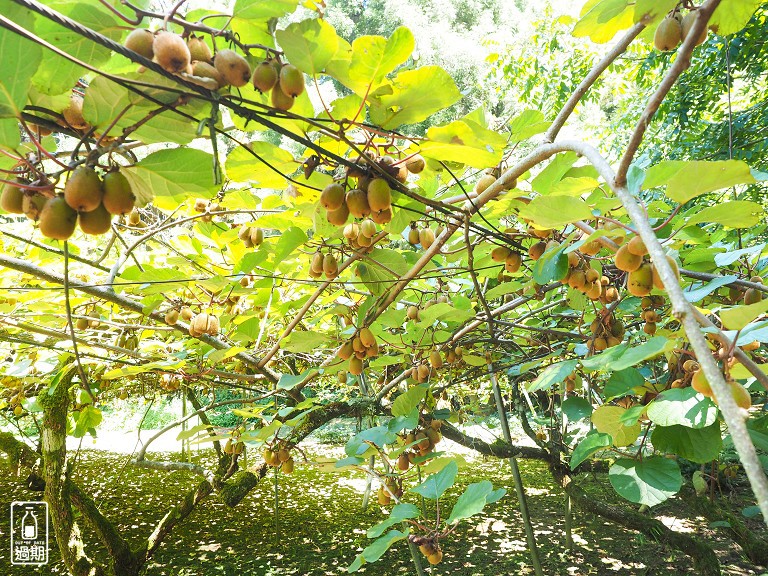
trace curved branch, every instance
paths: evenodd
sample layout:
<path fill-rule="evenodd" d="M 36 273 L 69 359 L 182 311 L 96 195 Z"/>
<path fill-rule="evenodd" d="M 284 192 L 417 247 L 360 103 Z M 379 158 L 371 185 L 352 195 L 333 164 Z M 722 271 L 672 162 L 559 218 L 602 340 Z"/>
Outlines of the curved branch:
<path fill-rule="evenodd" d="M 698 8 L 696 20 L 678 51 L 676 60 L 669 70 L 656 91 L 649 99 L 648 103 L 639 120 L 619 164 L 615 179 L 616 186 L 625 186 L 627 182 L 627 174 L 632 161 L 641 144 L 648 127 L 659 107 L 680 76 L 691 65 L 691 56 L 700 35 L 706 29 L 708 21 L 722 0 L 708 0 Z"/>

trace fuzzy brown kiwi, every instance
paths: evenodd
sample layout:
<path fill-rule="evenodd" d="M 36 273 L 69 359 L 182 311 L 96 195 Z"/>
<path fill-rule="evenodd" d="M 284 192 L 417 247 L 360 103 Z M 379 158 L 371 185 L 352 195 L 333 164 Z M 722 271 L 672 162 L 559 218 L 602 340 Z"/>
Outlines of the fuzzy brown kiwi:
<path fill-rule="evenodd" d="M 697 15 L 697 11 L 690 11 L 682 18 L 681 28 L 682 38 L 686 40 L 696 20 Z M 707 38 L 707 29 L 705 25 L 696 41 L 695 45 L 698 46 L 702 44 Z"/>
<path fill-rule="evenodd" d="M 254 68 L 253 74 L 251 80 L 255 89 L 262 93 L 268 92 L 274 88 L 278 81 L 278 71 L 272 63 L 268 61 L 263 61 Z"/>
<path fill-rule="evenodd" d="M 6 183 L 3 187 L 2 192 L 0 195 L 0 208 L 8 213 L 19 214 L 24 213 L 23 205 L 24 199 L 24 192 L 21 188 L 10 183 Z M 20 179 L 16 179 L 17 183 L 21 184 L 23 183 Z"/>
<path fill-rule="evenodd" d="M 129 33 L 124 42 L 124 46 L 146 58 L 151 60 L 154 56 L 153 47 L 154 35 L 148 29 L 134 29 Z"/>
<path fill-rule="evenodd" d="M 80 228 L 84 233 L 92 235 L 99 235 L 104 234 L 111 229 L 111 224 L 112 214 L 107 211 L 102 203 L 95 210 L 88 212 L 80 212 L 78 220 Z"/>
<path fill-rule="evenodd" d="M 293 106 L 295 99 L 292 97 L 285 94 L 277 86 L 271 90 L 270 99 L 272 107 L 279 110 L 288 111 Z"/>
<path fill-rule="evenodd" d="M 24 214 L 32 221 L 38 221 L 42 210 L 47 200 L 45 196 L 36 193 L 34 194 L 25 194 L 23 199 L 22 206 Z"/>
<path fill-rule="evenodd" d="M 103 193 L 102 201 L 105 207 L 111 214 L 120 215 L 129 213 L 133 210 L 136 198 L 132 191 L 130 184 L 125 176 L 119 172 L 115 171 L 105 175 L 102 183 Z"/>
<path fill-rule="evenodd" d="M 485 173 L 480 178 L 475 185 L 474 192 L 479 195 L 483 192 L 492 184 L 497 180 L 491 174 Z"/>
<path fill-rule="evenodd" d="M 367 189 L 367 196 L 370 209 L 375 212 L 392 208 L 391 207 L 391 189 L 387 182 L 382 178 L 374 178 L 369 183 Z"/>
<path fill-rule="evenodd" d="M 546 250 L 546 243 L 542 241 L 534 244 L 529 248 L 529 257 L 533 260 L 539 260 Z"/>
<path fill-rule="evenodd" d="M 418 174 L 422 172 L 426 166 L 425 159 L 421 155 L 417 154 L 405 161 L 405 166 L 408 171 L 413 174 Z"/>
<path fill-rule="evenodd" d="M 178 73 L 186 70 L 191 63 L 191 55 L 187 44 L 181 36 L 167 31 L 160 31 L 154 38 L 153 47 L 154 57 L 158 64 L 167 71 L 173 73 Z"/>
<path fill-rule="evenodd" d="M 426 250 L 433 244 L 435 240 L 435 235 L 433 231 L 429 228 L 423 228 L 419 230 L 419 244 Z"/>
<path fill-rule="evenodd" d="M 348 208 L 346 203 L 342 203 L 342 204 L 337 210 L 331 211 L 327 211 L 326 216 L 327 221 L 332 224 L 338 226 L 343 226 L 347 221 L 350 214 L 349 208 Z"/>
<path fill-rule="evenodd" d="M 512 253 L 510 249 L 505 246 L 496 246 L 491 253 L 492 260 L 496 262 L 501 262 L 505 261 Z"/>
<path fill-rule="evenodd" d="M 368 201 L 366 192 L 359 189 L 351 189 L 346 196 L 346 204 L 350 213 L 356 218 L 363 218 L 367 216 L 372 212 Z"/>
<path fill-rule="evenodd" d="M 41 212 L 39 222 L 39 227 L 42 234 L 48 238 L 60 240 L 66 240 L 71 237 L 74 232 L 77 221 L 77 212 L 69 206 L 63 196 L 57 196 L 47 201 Z"/>
<path fill-rule="evenodd" d="M 280 70 L 278 84 L 282 92 L 286 95 L 295 98 L 304 92 L 305 86 L 304 75 L 297 67 L 291 64 L 285 64 Z"/>
<path fill-rule="evenodd" d="M 95 210 L 102 202 L 103 194 L 102 182 L 97 173 L 92 168 L 84 166 L 79 166 L 71 174 L 64 188 L 64 197 L 68 205 L 75 210 L 81 212 L 86 212 Z"/>
<path fill-rule="evenodd" d="M 193 34 L 187 39 L 187 44 L 192 61 L 209 62 L 212 60 L 212 54 L 210 48 L 203 38 Z"/>
<path fill-rule="evenodd" d="M 251 71 L 247 60 L 232 50 L 225 49 L 217 52 L 214 58 L 214 65 L 227 83 L 237 87 L 242 87 L 250 81 L 251 77 Z"/>
<path fill-rule="evenodd" d="M 631 272 L 639 268 L 643 261 L 643 257 L 635 254 L 629 250 L 629 245 L 622 245 L 615 254 L 614 261 L 617 268 L 625 272 Z"/>
<path fill-rule="evenodd" d="M 192 74 L 198 77 L 210 79 L 216 82 L 218 88 L 225 86 L 226 82 L 224 78 L 221 74 L 213 65 L 208 62 L 202 61 L 194 61 L 192 64 Z"/>
<path fill-rule="evenodd" d="M 377 224 L 383 225 L 388 223 L 392 221 L 393 215 L 391 208 L 386 209 L 375 212 L 372 212 L 370 216 L 373 221 Z"/>
<path fill-rule="evenodd" d="M 646 262 L 642 264 L 637 270 L 629 273 L 627 280 L 627 289 L 632 295 L 640 297 L 649 295 L 653 287 L 653 273 L 651 264 Z"/>
<path fill-rule="evenodd" d="M 62 115 L 67 125 L 78 130 L 82 130 L 88 127 L 88 124 L 83 115 L 83 107 L 84 101 L 83 97 L 78 94 L 71 94 L 69 105 L 62 111 Z"/>
<path fill-rule="evenodd" d="M 642 256 L 648 254 L 648 251 L 644 243 L 644 242 L 640 236 L 633 236 L 627 244 L 627 248 L 629 252 L 635 255 Z"/>
<path fill-rule="evenodd" d="M 522 262 L 522 256 L 517 252 L 512 251 L 505 259 L 505 270 L 510 273 L 514 273 L 520 270 Z"/>
<path fill-rule="evenodd" d="M 682 27 L 679 21 L 675 17 L 667 16 L 661 22 L 657 28 L 654 37 L 654 44 L 657 49 L 661 51 L 670 51 L 677 47 L 682 38 Z"/>
<path fill-rule="evenodd" d="M 321 193 L 320 200 L 321 205 L 327 210 L 333 211 L 334 210 L 338 210 L 344 202 L 345 198 L 345 194 L 344 185 L 337 183 L 332 183 L 325 187 Z"/>
<path fill-rule="evenodd" d="M 338 274 L 338 264 L 336 258 L 331 254 L 325 254 L 323 261 L 323 271 L 327 279 L 331 279 L 335 278 Z"/>

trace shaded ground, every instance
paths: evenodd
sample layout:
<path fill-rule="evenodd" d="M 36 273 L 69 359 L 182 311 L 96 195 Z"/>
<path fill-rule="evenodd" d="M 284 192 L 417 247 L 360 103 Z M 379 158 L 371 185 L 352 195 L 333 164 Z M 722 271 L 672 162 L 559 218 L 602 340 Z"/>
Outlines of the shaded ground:
<path fill-rule="evenodd" d="M 293 476 L 280 475 L 278 484 L 279 516 L 275 518 L 275 478 L 271 474 L 236 509 L 230 509 L 210 498 L 162 546 L 146 573 L 153 576 L 328 575 L 343 573 L 358 551 L 369 543 L 364 530 L 386 517 L 375 501 L 365 512 L 360 508 L 365 479 L 357 472 L 328 472 L 308 463 L 298 463 Z M 546 574 L 567 575 L 641 575 L 696 574 L 688 558 L 672 550 L 667 550 L 637 534 L 623 530 L 592 516 L 574 518 L 575 548 L 569 552 L 562 547 L 563 493 L 551 490 L 548 473 L 540 463 L 521 462 Z M 459 480 L 466 483 L 485 477 L 509 490 L 507 496 L 488 509 L 489 514 L 465 522 L 452 539 L 444 544 L 445 556 L 441 565 L 427 569 L 427 573 L 466 576 L 506 574 L 532 574 L 525 548 L 525 540 L 507 465 L 497 461 L 470 460 L 460 471 Z M 197 481 L 184 472 L 160 473 L 127 467 L 128 455 L 85 449 L 80 453 L 79 480 L 93 492 L 102 511 L 119 525 L 124 534 L 135 541 L 146 536 L 168 507 Z M 674 500 L 654 509 L 653 513 L 675 529 L 703 533 L 715 544 L 725 574 L 744 575 L 764 573 L 741 558 L 740 550 L 702 520 L 682 520 L 683 505 Z M 362 575 L 415 574 L 405 543 L 399 543 L 378 562 L 362 567 Z M 0 575 L 64 574 L 60 562 L 37 569 L 9 565 L 8 516 L 0 513 Z M 0 494 L 6 511 L 12 500 L 38 500 L 41 494 L 24 489 L 1 469 Z M 590 479 L 590 490 L 599 498 L 614 499 L 606 477 Z M 464 487 L 454 486 L 441 506 L 449 507 Z M 734 501 L 736 510 L 752 503 Z M 51 558 L 58 557 L 57 549 L 51 548 Z"/>

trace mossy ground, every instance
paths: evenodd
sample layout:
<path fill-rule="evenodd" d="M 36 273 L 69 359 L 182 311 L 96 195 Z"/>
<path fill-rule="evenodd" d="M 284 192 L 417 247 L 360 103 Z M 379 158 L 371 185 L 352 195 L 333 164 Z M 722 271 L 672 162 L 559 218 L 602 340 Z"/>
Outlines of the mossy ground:
<path fill-rule="evenodd" d="M 275 477 L 272 473 L 238 506 L 231 510 L 213 498 L 207 499 L 164 543 L 145 572 L 157 576 L 328 575 L 344 573 L 359 550 L 371 541 L 365 535 L 366 529 L 386 517 L 374 500 L 365 511 L 361 507 L 365 476 L 355 471 L 329 472 L 310 464 L 297 462 L 295 474 L 278 476 L 279 514 L 275 517 Z M 594 517 L 574 514 L 574 549 L 568 552 L 563 546 L 563 494 L 552 487 L 546 468 L 540 463 L 522 461 L 521 466 L 546 574 L 569 575 L 617 574 L 695 574 L 690 558 Z M 503 461 L 470 460 L 460 471 L 459 482 L 439 505 L 447 512 L 465 484 L 483 477 L 508 490 L 507 496 L 487 509 L 487 514 L 466 521 L 444 545 L 445 557 L 439 567 L 427 567 L 427 573 L 466 576 L 506 574 L 532 574 L 509 469 Z M 99 451 L 80 452 L 77 479 L 90 490 L 101 509 L 133 543 L 146 536 L 165 512 L 198 479 L 182 472 L 164 473 L 135 469 L 128 464 L 128 456 Z M 701 519 L 686 519 L 683 504 L 673 500 L 654 509 L 654 514 L 676 524 L 676 528 L 704 533 L 715 543 L 725 574 L 761 574 L 761 570 L 745 561 L 732 543 Z M 371 575 L 415 574 L 406 544 L 401 541 L 378 562 L 364 566 L 359 573 Z M 61 562 L 34 569 L 10 565 L 8 554 L 8 514 L 0 515 L 0 533 L 5 544 L 0 549 L 0 573 L 24 576 L 34 574 L 64 574 Z M 0 486 L 5 501 L 39 499 L 42 494 L 28 491 L 2 467 Z M 587 479 L 595 498 L 617 500 L 604 476 Z M 59 556 L 52 542 L 51 558 Z M 172 453 L 156 456 L 171 459 Z"/>

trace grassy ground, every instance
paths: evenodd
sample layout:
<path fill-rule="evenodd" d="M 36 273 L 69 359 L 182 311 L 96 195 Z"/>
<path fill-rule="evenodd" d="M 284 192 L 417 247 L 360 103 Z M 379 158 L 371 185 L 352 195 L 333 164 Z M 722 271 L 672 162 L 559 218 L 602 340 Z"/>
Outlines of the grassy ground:
<path fill-rule="evenodd" d="M 153 576 L 330 575 L 343 573 L 358 551 L 370 542 L 364 532 L 386 516 L 375 502 L 365 510 L 360 509 L 365 478 L 356 472 L 327 472 L 307 463 L 297 465 L 294 475 L 278 477 L 279 515 L 275 516 L 275 481 L 271 474 L 237 507 L 230 510 L 213 498 L 206 500 L 178 530 L 173 532 L 155 556 L 146 573 Z M 546 574 L 566 575 L 695 574 L 689 558 L 591 516 L 575 518 L 575 547 L 569 552 L 562 547 L 563 494 L 552 490 L 546 469 L 538 463 L 520 462 Z M 445 557 L 441 565 L 427 570 L 432 574 L 471 576 L 503 574 L 532 574 L 510 475 L 504 462 L 471 460 L 461 469 L 459 479 L 465 483 L 486 477 L 509 492 L 485 514 L 463 524 L 454 537 L 444 544 Z M 182 472 L 166 473 L 138 470 L 126 465 L 129 456 L 93 450 L 80 452 L 79 480 L 91 491 L 103 512 L 117 523 L 124 534 L 135 542 L 148 534 L 167 509 L 197 480 Z M 760 570 L 742 559 L 739 550 L 702 520 L 682 520 L 680 503 L 673 501 L 655 508 L 654 513 L 679 529 L 704 533 L 714 541 L 726 575 L 762 574 Z M 359 573 L 371 575 L 415 574 L 405 543 L 401 541 L 378 562 L 364 567 Z M 9 565 L 8 514 L 0 514 L 0 574 L 24 576 L 34 574 L 64 574 L 63 565 L 54 562 L 39 570 Z M 28 492 L 0 468 L 0 492 L 4 501 L 40 499 L 40 493 Z M 596 497 L 614 498 L 606 478 L 597 478 L 590 482 Z M 463 488 L 459 485 L 450 490 L 444 506 L 448 507 Z M 51 558 L 59 556 L 52 547 Z M 157 458 L 171 458 L 169 453 Z"/>

